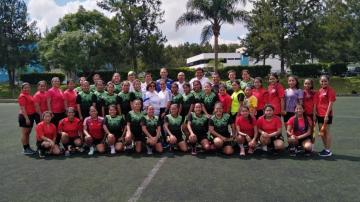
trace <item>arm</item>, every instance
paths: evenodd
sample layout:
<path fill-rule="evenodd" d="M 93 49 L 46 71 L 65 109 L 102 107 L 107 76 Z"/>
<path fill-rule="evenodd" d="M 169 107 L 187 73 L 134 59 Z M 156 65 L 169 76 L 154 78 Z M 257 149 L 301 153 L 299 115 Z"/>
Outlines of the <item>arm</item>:
<path fill-rule="evenodd" d="M 77 108 L 79 115 L 80 120 L 83 121 L 84 119 L 83 115 L 82 117 L 82 113 L 80 105 L 81 104 L 77 104 Z"/>
<path fill-rule="evenodd" d="M 228 138 L 226 138 L 220 134 L 218 133 L 214 130 L 214 126 L 209 125 L 209 129 L 208 129 L 210 133 L 210 134 L 223 140 L 224 142 L 226 139 Z"/>
<path fill-rule="evenodd" d="M 191 125 L 191 121 L 188 120 L 187 127 L 190 134 L 191 135 L 195 135 L 192 129 Z"/>
<path fill-rule="evenodd" d="M 166 121 L 163 125 L 165 132 L 170 136 L 174 136 L 171 132 L 168 127 L 168 123 Z"/>
<path fill-rule="evenodd" d="M 51 96 L 49 95 L 47 99 L 47 105 L 50 112 L 51 112 Z"/>
<path fill-rule="evenodd" d="M 284 98 L 280 98 L 281 100 L 281 114 L 284 115 L 286 114 L 285 107 L 285 103 Z"/>
<path fill-rule="evenodd" d="M 24 106 L 20 106 L 21 113 L 22 113 L 25 118 L 27 126 L 28 125 L 30 125 L 30 121 L 25 108 Z"/>

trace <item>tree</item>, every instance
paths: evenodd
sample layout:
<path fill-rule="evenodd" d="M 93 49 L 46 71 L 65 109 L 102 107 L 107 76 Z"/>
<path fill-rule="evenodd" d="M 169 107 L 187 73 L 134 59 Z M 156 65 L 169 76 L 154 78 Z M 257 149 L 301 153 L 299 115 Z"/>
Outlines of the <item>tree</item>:
<path fill-rule="evenodd" d="M 52 28 L 39 43 L 40 54 L 42 62 L 48 67 L 62 68 L 70 77 L 74 76 L 77 70 L 81 70 L 84 72 L 92 72 L 104 66 L 109 62 L 111 62 L 111 55 L 105 50 L 113 48 L 112 39 L 107 37 L 112 35 L 108 33 L 112 30 L 109 28 L 110 20 L 98 11 L 86 11 L 81 5 L 77 13 L 65 15 L 59 22 L 59 24 Z"/>
<path fill-rule="evenodd" d="M 21 0 L 4 0 L 0 2 L 0 67 L 5 67 L 7 70 L 9 78 L 9 84 L 12 90 L 14 89 L 15 81 L 16 70 L 28 64 L 37 59 L 37 49 L 34 43 L 39 39 L 39 35 L 36 31 L 36 22 L 28 24 L 27 11 L 27 7 L 25 2 Z"/>
<path fill-rule="evenodd" d="M 154 65 L 158 66 L 162 64 L 154 63 L 154 59 L 156 58 L 161 62 L 161 50 L 166 39 L 158 28 L 157 25 L 163 23 L 162 17 L 164 13 L 161 9 L 161 0 L 101 0 L 98 4 L 100 7 L 111 12 L 115 12 L 117 14 L 114 18 L 118 28 L 118 33 L 117 31 L 118 38 L 121 38 L 123 48 L 127 58 L 130 58 L 130 62 L 135 71 L 138 72 L 138 58 L 142 58 L 142 61 L 146 63 L 150 66 Z"/>
<path fill-rule="evenodd" d="M 210 40 L 209 39 L 214 35 L 214 46 L 215 62 L 214 71 L 216 71 L 218 66 L 218 38 L 220 34 L 221 26 L 225 23 L 233 24 L 236 22 L 244 21 L 247 13 L 245 11 L 237 9 L 237 5 L 241 2 L 244 6 L 247 0 L 188 0 L 187 5 L 187 12 L 180 16 L 176 22 L 176 29 L 178 30 L 181 26 L 201 23 L 207 20 L 210 24 L 203 27 L 200 39 L 201 39 L 201 45 Z"/>

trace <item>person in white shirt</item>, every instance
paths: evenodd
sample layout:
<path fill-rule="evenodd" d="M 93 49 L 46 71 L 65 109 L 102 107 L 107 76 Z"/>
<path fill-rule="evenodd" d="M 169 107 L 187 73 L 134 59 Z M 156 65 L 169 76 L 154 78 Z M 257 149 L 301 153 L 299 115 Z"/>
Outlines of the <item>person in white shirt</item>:
<path fill-rule="evenodd" d="M 145 74 L 144 81 L 144 83 L 141 83 L 141 90 L 143 94 L 145 94 L 147 90 L 147 85 L 150 84 L 153 80 L 152 81 L 152 76 L 151 72 L 147 71 Z"/>
<path fill-rule="evenodd" d="M 160 91 L 158 93 L 160 100 L 160 117 L 161 119 L 165 116 L 169 109 L 171 101 L 171 91 L 168 90 L 166 86 L 166 81 L 162 79 L 160 81 Z"/>
<path fill-rule="evenodd" d="M 146 111 L 148 106 L 150 106 L 150 105 L 154 107 L 154 114 L 157 116 L 161 115 L 160 114 L 160 98 L 156 90 L 156 83 L 153 81 L 147 85 L 147 90 L 144 96 L 144 100 L 143 104 L 144 108 L 144 111 Z"/>
<path fill-rule="evenodd" d="M 175 82 L 178 86 L 178 90 L 179 94 L 184 94 L 184 91 L 183 86 L 185 83 L 185 76 L 184 72 L 179 72 L 177 76 L 177 81 Z"/>
<path fill-rule="evenodd" d="M 134 92 L 134 87 L 133 82 L 135 81 L 136 77 L 136 75 L 134 71 L 129 71 L 128 73 L 128 77 L 127 81 L 128 80 L 130 84 L 129 92 Z"/>
<path fill-rule="evenodd" d="M 203 68 L 197 68 L 195 71 L 195 78 L 191 79 L 190 82 L 189 82 L 192 87 L 193 87 L 193 83 L 195 80 L 199 80 L 202 86 L 205 86 L 206 83 L 210 83 L 210 80 L 206 77 L 204 76 L 204 72 Z"/>

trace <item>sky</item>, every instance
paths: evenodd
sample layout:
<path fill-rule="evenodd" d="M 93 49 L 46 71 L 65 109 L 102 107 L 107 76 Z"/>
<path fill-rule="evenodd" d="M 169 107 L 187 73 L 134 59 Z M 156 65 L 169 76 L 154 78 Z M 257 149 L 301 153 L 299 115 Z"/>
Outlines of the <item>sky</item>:
<path fill-rule="evenodd" d="M 48 27 L 49 29 L 57 24 L 60 18 L 69 13 L 75 13 L 81 4 L 85 9 L 90 10 L 96 9 L 110 18 L 113 14 L 103 10 L 97 6 L 97 0 L 25 0 L 28 6 L 29 17 L 31 21 L 37 21 L 37 25 L 42 33 Z M 200 35 L 202 28 L 207 23 L 181 27 L 176 32 L 175 25 L 176 20 L 186 11 L 186 4 L 187 0 L 162 0 L 162 8 L 165 12 L 164 17 L 165 22 L 159 25 L 159 27 L 168 40 L 167 44 L 174 45 L 178 45 L 186 42 L 195 43 L 200 43 Z M 219 41 L 220 44 L 239 43 L 238 37 L 244 37 L 247 32 L 246 29 L 242 23 L 237 23 L 234 25 L 224 24 L 221 29 Z M 239 8 L 247 10 L 251 9 L 250 2 L 244 6 L 239 4 Z"/>

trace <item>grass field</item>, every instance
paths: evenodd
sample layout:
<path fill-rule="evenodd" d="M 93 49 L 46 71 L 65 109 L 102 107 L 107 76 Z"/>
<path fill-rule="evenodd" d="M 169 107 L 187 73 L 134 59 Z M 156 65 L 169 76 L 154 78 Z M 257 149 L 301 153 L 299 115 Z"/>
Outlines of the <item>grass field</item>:
<path fill-rule="evenodd" d="M 277 156 L 269 156 L 257 155 L 241 159 L 237 156 L 227 157 L 219 154 L 208 155 L 200 154 L 196 157 L 189 155 L 171 154 L 167 153 L 161 156 L 131 155 L 120 155 L 115 157 L 78 155 L 69 158 L 61 157 L 53 157 L 42 159 L 21 155 L 20 132 L 17 123 L 17 104 L 0 104 L 0 134 L 1 138 L 0 145 L 0 201 L 127 201 L 132 198 L 141 201 L 289 201 L 360 201 L 360 146 L 359 130 L 360 112 L 359 108 L 360 97 L 339 97 L 335 105 L 335 115 L 333 130 L 333 157 L 324 159 L 317 156 L 310 157 L 298 156 L 294 158 L 284 154 Z M 316 142 L 316 151 L 322 149 L 321 141 Z M 34 147 L 34 134 L 32 134 L 32 144 Z"/>

